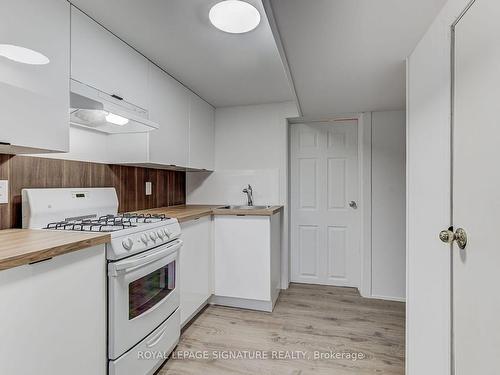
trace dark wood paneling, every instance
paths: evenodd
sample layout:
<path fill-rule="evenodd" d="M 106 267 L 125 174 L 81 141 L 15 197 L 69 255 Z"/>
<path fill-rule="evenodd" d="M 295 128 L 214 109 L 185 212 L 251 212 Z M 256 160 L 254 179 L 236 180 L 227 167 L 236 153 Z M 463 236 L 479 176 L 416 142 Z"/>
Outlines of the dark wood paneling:
<path fill-rule="evenodd" d="M 10 203 L 6 205 L 0 205 L 0 229 L 15 228 L 21 227 L 22 223 L 21 210 L 21 189 L 26 188 L 83 187 L 116 187 L 119 203 L 119 212 L 126 212 L 181 204 L 185 204 L 185 187 L 186 179 L 185 172 L 161 170 L 135 167 L 53 159 L 23 156 L 0 155 L 0 179 L 8 179 L 10 186 Z M 152 195 L 145 196 L 145 183 L 148 181 L 152 182 Z"/>
<path fill-rule="evenodd" d="M 0 204 L 0 229 L 6 229 L 10 227 L 10 205 L 6 204 Z M 10 163 L 9 163 L 11 156 L 9 155 L 4 155 L 0 154 L 0 179 L 5 180 L 9 178 L 9 169 Z"/>
<path fill-rule="evenodd" d="M 121 183 L 120 206 L 120 212 L 126 212 L 133 211 L 138 209 L 138 199 L 137 188 L 138 184 L 137 177 L 137 168 L 135 167 L 121 166 Z"/>
<path fill-rule="evenodd" d="M 65 160 L 67 161 L 62 161 L 62 182 L 61 186 L 71 188 L 81 188 L 92 187 L 91 170 L 91 163 L 74 161 L 69 161 Z"/>
<path fill-rule="evenodd" d="M 63 187 L 63 161 L 53 159 L 37 158 L 33 158 L 21 156 L 14 156 L 10 159 L 9 174 L 10 196 L 9 202 L 10 208 L 10 227 L 19 229 L 22 225 L 21 190 L 24 188 L 54 188 Z"/>
<path fill-rule="evenodd" d="M 91 186 L 96 187 L 105 187 L 114 186 L 113 170 L 111 166 L 105 164 L 91 163 L 90 166 L 90 176 Z"/>
<path fill-rule="evenodd" d="M 167 171 L 163 170 L 159 170 L 157 171 L 156 182 L 156 188 L 157 194 L 155 198 L 156 204 L 154 204 L 158 207 L 167 206 L 168 204 L 168 193 L 166 187 Z"/>

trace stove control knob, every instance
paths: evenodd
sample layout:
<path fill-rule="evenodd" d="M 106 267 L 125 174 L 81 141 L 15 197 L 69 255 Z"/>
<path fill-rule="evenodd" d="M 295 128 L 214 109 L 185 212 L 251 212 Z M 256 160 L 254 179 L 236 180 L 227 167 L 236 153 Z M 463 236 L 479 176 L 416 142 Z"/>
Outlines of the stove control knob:
<path fill-rule="evenodd" d="M 164 231 L 160 229 L 160 230 L 157 231 L 157 234 L 160 240 L 163 240 L 165 236 Z"/>
<path fill-rule="evenodd" d="M 130 251 L 131 250 L 133 246 L 133 242 L 131 238 L 127 238 L 122 241 L 122 243 L 123 247 L 128 251 Z"/>
<path fill-rule="evenodd" d="M 152 241 L 156 241 L 157 237 L 157 234 L 155 232 L 151 232 L 149 235 L 149 237 L 150 237 Z"/>
<path fill-rule="evenodd" d="M 147 245 L 149 240 L 147 235 L 146 234 L 142 234 L 141 237 L 142 242 Z"/>
<path fill-rule="evenodd" d="M 172 232 L 167 228 L 166 229 L 165 227 L 164 232 L 167 238 L 170 238 L 172 236 Z"/>

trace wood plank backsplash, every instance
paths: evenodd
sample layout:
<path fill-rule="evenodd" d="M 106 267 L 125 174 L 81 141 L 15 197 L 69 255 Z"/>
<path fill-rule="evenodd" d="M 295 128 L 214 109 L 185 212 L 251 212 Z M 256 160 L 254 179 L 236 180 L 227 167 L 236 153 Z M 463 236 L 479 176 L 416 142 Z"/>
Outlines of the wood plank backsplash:
<path fill-rule="evenodd" d="M 22 227 L 21 204 L 21 189 L 26 188 L 53 188 L 64 187 L 71 188 L 104 187 L 116 187 L 119 201 L 119 212 L 125 212 L 174 205 L 185 204 L 185 192 L 186 176 L 185 172 L 153 169 L 137 167 L 114 165 L 26 156 L 0 155 L 0 179 L 9 179 L 9 204 L 0 204 L 0 229 L 17 228 Z M 152 182 L 152 195 L 145 196 L 145 184 L 148 181 Z"/>

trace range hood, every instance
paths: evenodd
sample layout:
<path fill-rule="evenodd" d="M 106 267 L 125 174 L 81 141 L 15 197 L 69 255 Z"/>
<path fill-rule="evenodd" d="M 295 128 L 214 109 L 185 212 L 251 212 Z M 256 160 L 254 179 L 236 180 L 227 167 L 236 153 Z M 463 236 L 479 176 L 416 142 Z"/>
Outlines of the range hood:
<path fill-rule="evenodd" d="M 85 127 L 93 130 L 109 134 L 140 133 L 148 132 L 159 128 L 159 124 L 150 121 L 148 111 L 125 101 L 115 96 L 112 96 L 75 80 L 71 79 L 70 100 L 70 123 L 75 126 Z"/>

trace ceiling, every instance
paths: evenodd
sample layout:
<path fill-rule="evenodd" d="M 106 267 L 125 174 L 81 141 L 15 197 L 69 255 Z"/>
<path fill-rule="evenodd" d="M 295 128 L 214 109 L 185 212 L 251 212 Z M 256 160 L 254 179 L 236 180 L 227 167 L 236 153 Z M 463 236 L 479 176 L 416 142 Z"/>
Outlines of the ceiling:
<path fill-rule="evenodd" d="M 300 106 L 305 117 L 325 117 L 337 114 L 371 111 L 401 109 L 405 107 L 405 59 L 410 53 L 447 0 L 316 0 L 312 1 L 298 0 L 270 0 L 271 6 L 286 56 Z"/>
<path fill-rule="evenodd" d="M 401 109 L 405 107 L 405 60 L 447 0 L 263 0 L 272 10 L 282 48 L 288 62 L 287 71 L 283 66 L 261 0 L 246 0 L 258 8 L 263 18 L 258 28 L 246 34 L 235 35 L 222 32 L 213 27 L 208 18 L 209 8 L 221 0 L 71 0 L 71 2 L 150 59 L 214 106 L 218 107 L 278 102 L 296 99 L 289 86 L 286 71 L 292 80 L 297 98 L 304 116 L 317 118 L 356 112 Z"/>
<path fill-rule="evenodd" d="M 260 0 L 246 0 L 258 8 L 262 16 L 261 24 L 254 30 L 246 34 L 234 35 L 225 33 L 213 27 L 208 18 L 209 9 L 220 0 L 70 0 L 75 5 L 165 70 L 174 77 L 216 107 L 277 102 L 293 99 L 283 66 Z"/>

